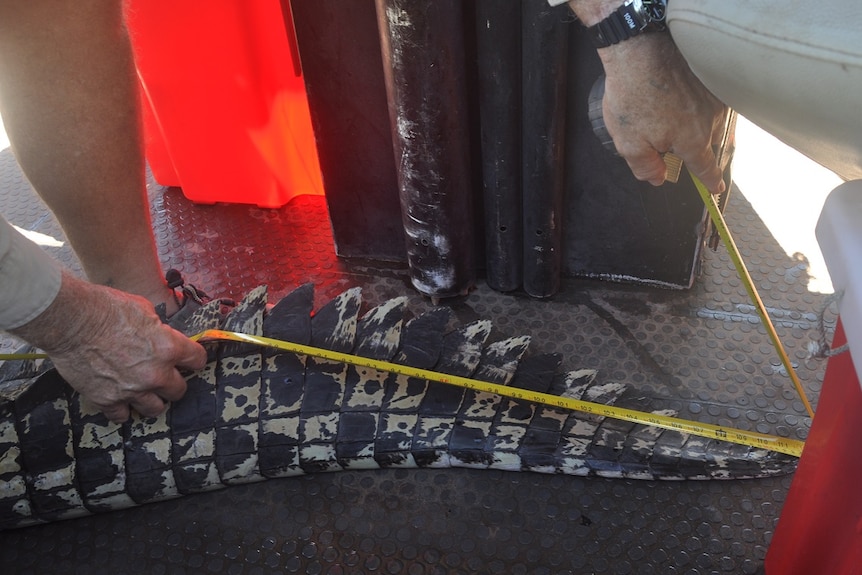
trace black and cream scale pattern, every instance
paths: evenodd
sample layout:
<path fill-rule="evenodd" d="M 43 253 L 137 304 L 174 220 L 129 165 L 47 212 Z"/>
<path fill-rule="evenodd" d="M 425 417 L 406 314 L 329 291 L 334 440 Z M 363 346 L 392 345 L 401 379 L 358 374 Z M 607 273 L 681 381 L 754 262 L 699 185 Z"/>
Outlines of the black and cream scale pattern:
<path fill-rule="evenodd" d="M 34 376 L 32 364 L 17 362 L 4 363 L 0 388 L 0 528 L 7 529 L 124 508 L 244 483 L 329 471 L 408 467 L 423 468 L 459 467 L 650 480 L 758 478 L 792 473 L 798 460 L 794 457 L 638 424 L 558 409 L 406 376 L 242 343 L 209 344 L 208 366 L 187 376 L 188 393 L 157 419 L 134 416 L 124 424 L 114 424 L 83 402 L 52 368 Z M 314 286 L 306 283 L 269 308 L 265 285 L 253 290 L 225 316 L 216 300 L 193 313 L 184 329 L 189 334 L 215 328 L 275 338 L 436 371 L 585 400 L 670 415 L 675 413 L 623 384 L 595 382 L 595 370 L 565 370 L 558 354 L 529 355 L 529 338 L 522 335 L 488 343 L 493 326 L 487 320 L 454 327 L 452 313 L 442 306 L 412 318 L 404 297 L 392 299 L 363 313 L 360 289 L 347 290 L 314 313 Z"/>

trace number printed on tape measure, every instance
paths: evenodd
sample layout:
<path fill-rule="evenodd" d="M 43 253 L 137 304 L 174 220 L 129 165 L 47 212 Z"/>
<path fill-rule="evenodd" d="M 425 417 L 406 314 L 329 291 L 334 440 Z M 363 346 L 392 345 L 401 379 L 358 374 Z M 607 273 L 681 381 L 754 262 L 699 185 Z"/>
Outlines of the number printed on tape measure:
<path fill-rule="evenodd" d="M 219 330 L 207 330 L 192 337 L 193 340 L 224 340 L 239 341 L 364 367 L 414 378 L 423 379 L 551 406 L 660 427 L 703 437 L 719 439 L 753 447 L 763 448 L 795 456 L 801 456 L 803 442 L 759 433 L 734 430 L 732 434 L 719 427 L 676 418 L 569 398 L 534 392 L 492 383 L 362 357 L 269 338 Z"/>

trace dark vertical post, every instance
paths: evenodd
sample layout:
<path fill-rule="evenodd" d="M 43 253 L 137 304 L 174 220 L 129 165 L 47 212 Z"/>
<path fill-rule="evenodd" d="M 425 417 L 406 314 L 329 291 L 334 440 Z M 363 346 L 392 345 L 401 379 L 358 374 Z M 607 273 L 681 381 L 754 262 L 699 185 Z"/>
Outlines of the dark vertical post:
<path fill-rule="evenodd" d="M 562 198 L 565 187 L 564 156 L 566 84 L 569 19 L 566 5 L 551 8 L 545 0 L 523 0 L 522 49 L 523 67 L 522 102 L 523 208 L 524 226 L 524 290 L 533 297 L 549 297 L 559 289 L 562 255 Z"/>
<path fill-rule="evenodd" d="M 294 0 L 290 4 L 306 86 L 336 251 L 339 256 L 402 261 L 405 257 L 403 229 L 398 201 L 398 185 L 393 154 L 386 94 L 374 0 Z"/>
<path fill-rule="evenodd" d="M 376 4 L 403 222 L 407 243 L 407 254 L 412 283 L 418 291 L 435 299 L 464 294 L 473 286 L 475 274 L 468 108 L 466 91 L 463 7 L 459 0 L 376 0 Z"/>
<path fill-rule="evenodd" d="M 483 190 L 486 245 L 486 280 L 489 286 L 500 291 L 510 291 L 521 287 L 523 242 L 522 221 L 521 166 L 521 1 L 478 0 L 476 4 L 476 25 Z"/>

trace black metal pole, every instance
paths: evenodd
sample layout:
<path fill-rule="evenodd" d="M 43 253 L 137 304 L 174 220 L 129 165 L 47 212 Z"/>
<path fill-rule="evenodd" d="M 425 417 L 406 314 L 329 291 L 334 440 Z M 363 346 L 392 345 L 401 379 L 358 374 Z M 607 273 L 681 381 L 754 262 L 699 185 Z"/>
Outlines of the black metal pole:
<path fill-rule="evenodd" d="M 559 290 L 562 256 L 562 199 L 565 187 L 565 158 L 564 154 L 567 60 L 569 23 L 566 5 L 551 8 L 545 0 L 523 0 L 522 31 L 522 124 L 524 259 L 524 291 L 535 297 L 549 297 Z"/>
<path fill-rule="evenodd" d="M 507 291 L 518 289 L 522 283 L 523 232 L 522 223 L 521 162 L 521 1 L 476 0 L 476 26 L 478 61 L 478 86 L 479 98 L 486 251 L 486 281 L 494 290 Z"/>
<path fill-rule="evenodd" d="M 473 286 L 475 275 L 474 232 L 469 151 L 469 124 L 465 77 L 463 4 L 456 0 L 376 0 L 377 11 L 403 221 L 407 242 L 407 254 L 412 283 L 418 291 L 434 299 L 464 294 Z"/>

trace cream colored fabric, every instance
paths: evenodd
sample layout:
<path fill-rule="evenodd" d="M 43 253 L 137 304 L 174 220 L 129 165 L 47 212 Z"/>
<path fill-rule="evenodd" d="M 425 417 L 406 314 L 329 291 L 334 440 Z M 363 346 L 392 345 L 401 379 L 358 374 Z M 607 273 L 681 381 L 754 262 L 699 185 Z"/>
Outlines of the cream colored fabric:
<path fill-rule="evenodd" d="M 4 219 L 0 216 L 0 330 L 12 329 L 25 324 L 38 316 L 52 303 L 60 288 L 61 282 L 61 267 L 38 246 L 27 239 L 19 233 Z"/>
<path fill-rule="evenodd" d="M 669 0 L 668 20 L 673 38 L 695 73 L 714 94 L 741 114 L 793 147 L 847 179 L 862 178 L 862 0 Z"/>
<path fill-rule="evenodd" d="M 816 236 L 827 265 L 835 291 L 843 294 L 839 301 L 840 316 L 846 332 L 855 369 L 862 385 L 862 266 L 859 265 L 862 260 L 862 228 L 859 224 L 862 219 L 862 179 L 844 183 L 830 193 L 826 200 L 816 227 Z"/>

